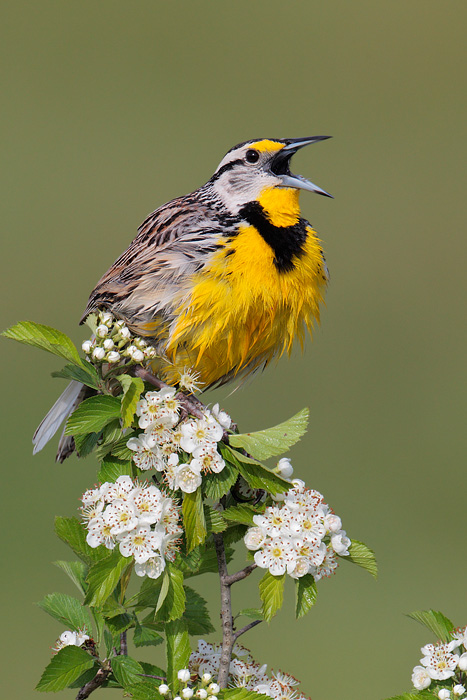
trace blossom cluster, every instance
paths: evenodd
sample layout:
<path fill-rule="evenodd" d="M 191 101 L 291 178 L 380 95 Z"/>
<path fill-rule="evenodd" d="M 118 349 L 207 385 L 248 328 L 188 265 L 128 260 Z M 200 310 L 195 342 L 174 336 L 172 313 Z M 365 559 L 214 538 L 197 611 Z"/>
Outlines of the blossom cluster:
<path fill-rule="evenodd" d="M 255 551 L 254 561 L 261 568 L 268 569 L 271 574 L 277 576 L 286 573 L 296 579 L 310 572 L 316 580 L 334 573 L 338 565 L 336 555 L 346 556 L 351 542 L 342 528 L 341 519 L 331 511 L 330 507 L 324 503 L 323 496 L 315 490 L 307 489 L 302 480 L 293 480 L 294 487 L 285 494 L 282 502 L 267 508 L 263 514 L 252 517 L 256 527 L 249 528 L 244 538 L 245 545 L 250 550 Z"/>
<path fill-rule="evenodd" d="M 214 406 L 212 411 L 206 410 L 203 418 L 196 419 L 192 418 L 180 422 L 180 404 L 176 397 L 176 388 L 167 387 L 157 391 L 148 391 L 137 404 L 136 411 L 139 427 L 144 431 L 136 437 L 131 437 L 127 443 L 128 448 L 133 451 L 133 461 L 140 470 L 154 469 L 161 473 L 170 489 L 192 494 L 201 484 L 203 474 L 221 472 L 226 464 L 217 450 L 217 443 L 222 439 L 224 427 L 230 427 L 230 417 L 219 409 L 218 405 Z"/>
<path fill-rule="evenodd" d="M 56 642 L 55 646 L 53 647 L 54 651 L 58 651 L 67 646 L 80 646 L 84 644 L 84 643 L 91 638 L 82 629 L 75 631 L 68 630 L 62 633 Z"/>
<path fill-rule="evenodd" d="M 169 686 L 165 683 L 161 684 L 158 689 L 160 695 L 169 699 L 178 700 L 189 700 L 194 697 L 200 700 L 217 700 L 217 696 L 220 692 L 220 686 L 212 680 L 213 677 L 211 673 L 205 673 L 200 677 L 193 677 L 189 669 L 180 669 L 177 674 L 178 680 L 184 687 L 179 691 L 180 695 L 176 696 L 171 690 Z"/>
<path fill-rule="evenodd" d="M 134 557 L 136 575 L 158 578 L 164 570 L 166 560 L 172 561 L 175 557 L 182 529 L 179 523 L 179 510 L 172 499 L 168 497 L 154 485 L 147 482 L 135 482 L 128 476 L 119 476 L 115 483 L 106 482 L 97 488 L 86 491 L 82 497 L 82 515 L 88 531 L 86 541 L 93 549 L 101 544 L 111 550 L 118 544 L 120 552 L 125 557 Z"/>
<path fill-rule="evenodd" d="M 261 665 L 254 661 L 249 651 L 241 645 L 235 644 L 232 651 L 232 659 L 230 663 L 228 683 L 230 687 L 240 687 L 263 694 L 278 700 L 309 700 L 297 688 L 299 681 L 289 674 L 271 672 L 271 676 L 267 674 L 267 664 Z M 219 670 L 221 654 L 221 645 L 210 644 L 203 640 L 199 640 L 197 649 L 190 656 L 189 669 L 193 677 L 205 678 L 206 674 L 210 676 L 217 675 Z"/>
<path fill-rule="evenodd" d="M 466 689 L 462 682 L 465 678 L 464 674 L 467 670 L 467 627 L 455 630 L 452 634 L 453 639 L 447 643 L 428 644 L 421 648 L 422 657 L 419 665 L 414 667 L 412 675 L 412 682 L 415 689 L 422 690 L 428 688 L 434 680 L 437 686 L 441 681 L 445 687 L 437 688 L 437 697 L 441 700 L 449 700 L 452 691 L 454 697 L 464 696 Z"/>
<path fill-rule="evenodd" d="M 140 363 L 157 356 L 155 349 L 144 339 L 134 336 L 123 320 L 117 320 L 109 311 L 98 311 L 95 333 L 92 338 L 83 342 L 82 347 L 90 362 L 99 364 L 103 362 L 111 364 L 117 364 L 124 361 L 128 364 L 135 363 Z"/>

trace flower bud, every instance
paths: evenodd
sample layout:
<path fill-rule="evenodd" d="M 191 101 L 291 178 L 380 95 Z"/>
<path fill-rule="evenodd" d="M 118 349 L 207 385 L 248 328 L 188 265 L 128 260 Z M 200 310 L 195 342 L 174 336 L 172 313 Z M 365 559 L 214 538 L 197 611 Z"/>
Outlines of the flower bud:
<path fill-rule="evenodd" d="M 464 694 L 466 691 L 464 686 L 460 684 L 458 684 L 454 686 L 453 691 L 454 695 L 458 696 L 458 697 Z"/>
<path fill-rule="evenodd" d="M 182 669 L 178 671 L 178 678 L 180 681 L 185 682 L 189 681 L 190 677 L 190 671 L 187 669 Z"/>
<path fill-rule="evenodd" d="M 202 675 L 202 679 L 201 679 L 203 683 L 208 683 L 210 682 L 212 678 L 212 674 L 207 672 Z"/>
<path fill-rule="evenodd" d="M 211 683 L 208 687 L 209 692 L 213 695 L 215 696 L 216 695 L 220 692 L 220 686 L 216 683 Z"/>
<path fill-rule="evenodd" d="M 164 696 L 165 695 L 169 692 L 169 686 L 166 684 L 162 683 L 158 688 L 159 693 Z"/>
<path fill-rule="evenodd" d="M 106 325 L 109 326 L 112 324 L 113 317 L 111 313 L 109 312 L 101 312 L 100 317 L 101 323 Z"/>
<path fill-rule="evenodd" d="M 117 363 L 120 359 L 120 355 L 118 352 L 114 351 L 113 351 L 108 354 L 107 359 L 109 363 Z"/>
<path fill-rule="evenodd" d="M 276 469 L 277 473 L 283 478 L 288 479 L 292 476 L 294 470 L 292 466 L 290 458 L 281 458 L 278 463 Z"/>
<path fill-rule="evenodd" d="M 132 359 L 136 362 L 142 362 L 144 359 L 144 354 L 141 350 L 137 349 L 135 349 L 134 353 L 133 351 Z"/>
<path fill-rule="evenodd" d="M 98 360 L 99 361 L 103 360 L 105 356 L 105 351 L 104 349 L 100 347 L 96 347 L 93 351 L 92 355 L 94 359 Z"/>
<path fill-rule="evenodd" d="M 194 691 L 189 687 L 187 687 L 182 690 L 182 698 L 185 700 L 190 700 L 192 697 L 194 693 Z"/>
<path fill-rule="evenodd" d="M 450 692 L 448 689 L 444 688 L 439 690 L 438 695 L 439 700 L 449 700 L 450 696 Z"/>
<path fill-rule="evenodd" d="M 120 330 L 120 333 L 121 337 L 125 339 L 129 339 L 131 337 L 131 333 L 129 329 L 125 326 L 122 326 Z"/>
<path fill-rule="evenodd" d="M 109 328 L 107 326 L 102 324 L 103 325 L 99 325 L 96 329 L 96 335 L 101 338 L 103 338 L 107 336 L 109 332 Z"/>
<path fill-rule="evenodd" d="M 86 354 L 90 354 L 92 349 L 92 344 L 90 340 L 87 340 L 82 343 L 82 349 Z"/>
<path fill-rule="evenodd" d="M 207 692 L 204 688 L 200 688 L 196 693 L 196 697 L 200 699 L 198 700 L 206 700 L 207 696 L 208 698 L 208 694 Z"/>
<path fill-rule="evenodd" d="M 114 341 L 110 338 L 106 338 L 108 339 L 105 339 L 103 345 L 104 349 L 108 351 L 113 349 L 114 345 Z"/>
<path fill-rule="evenodd" d="M 458 662 L 458 666 L 460 670 L 465 671 L 467 671 L 467 653 L 463 653 L 460 657 Z"/>

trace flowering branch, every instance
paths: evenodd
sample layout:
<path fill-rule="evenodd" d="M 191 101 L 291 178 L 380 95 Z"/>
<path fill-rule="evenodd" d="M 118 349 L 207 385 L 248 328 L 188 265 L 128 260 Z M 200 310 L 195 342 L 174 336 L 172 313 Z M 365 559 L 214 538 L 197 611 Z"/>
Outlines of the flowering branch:
<path fill-rule="evenodd" d="M 224 542 L 222 534 L 213 532 L 213 536 L 217 559 L 220 582 L 221 600 L 221 616 L 222 632 L 223 636 L 218 678 L 218 683 L 221 688 L 227 687 L 231 656 L 234 640 L 230 585 L 228 582 L 228 574 Z"/>

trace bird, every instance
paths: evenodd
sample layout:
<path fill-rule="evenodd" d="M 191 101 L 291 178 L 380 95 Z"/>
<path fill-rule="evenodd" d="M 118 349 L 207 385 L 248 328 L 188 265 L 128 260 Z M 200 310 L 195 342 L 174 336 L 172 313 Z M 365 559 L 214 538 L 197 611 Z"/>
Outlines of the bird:
<path fill-rule="evenodd" d="M 208 181 L 190 194 L 178 197 L 159 207 L 144 220 L 129 247 L 111 266 L 94 287 L 80 322 L 97 311 L 110 311 L 115 318 L 123 320 L 131 332 L 149 342 L 159 358 L 152 361 L 151 370 L 163 381 L 174 385 L 184 368 L 189 367 L 197 373 L 204 389 L 219 386 L 265 368 L 274 358 L 290 352 L 295 338 L 303 345 L 305 331 L 318 321 L 329 274 L 321 242 L 311 224 L 300 215 L 299 193 L 304 190 L 331 197 L 328 192 L 290 170 L 291 157 L 303 147 L 331 138 L 327 135 L 284 139 L 270 138 L 250 139 L 231 148 Z M 33 434 L 34 453 L 42 449 L 86 394 L 87 389 L 72 381 Z M 63 434 L 56 460 L 63 461 L 73 446 Z"/>

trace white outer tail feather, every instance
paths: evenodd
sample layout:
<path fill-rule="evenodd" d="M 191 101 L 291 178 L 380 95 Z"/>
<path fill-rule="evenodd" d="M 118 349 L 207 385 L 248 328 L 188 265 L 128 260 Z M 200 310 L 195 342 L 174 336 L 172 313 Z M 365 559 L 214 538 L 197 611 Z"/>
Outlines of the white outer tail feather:
<path fill-rule="evenodd" d="M 66 419 L 73 409 L 74 405 L 83 386 L 80 382 L 72 381 L 66 388 L 44 418 L 34 433 L 32 441 L 34 446 L 33 449 L 33 454 L 38 453 L 49 441 L 55 434 L 64 420 Z"/>

